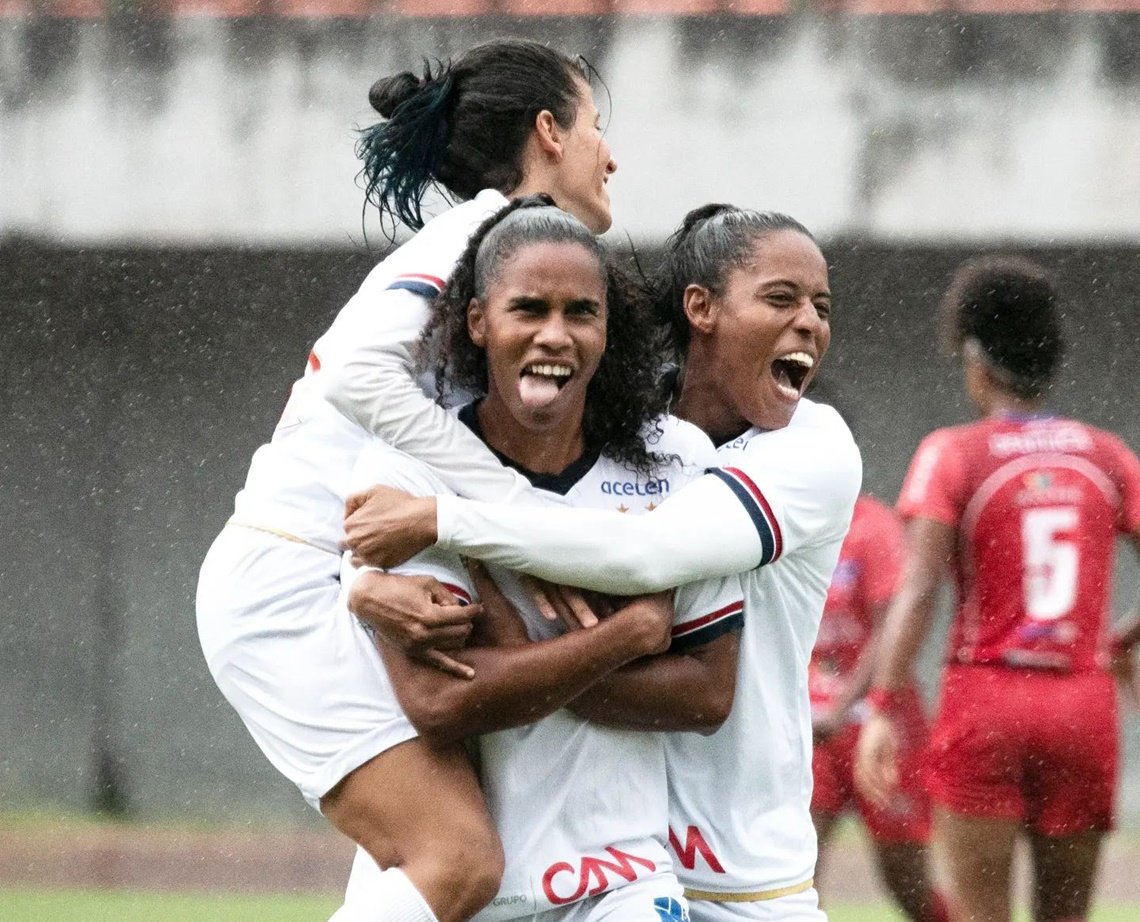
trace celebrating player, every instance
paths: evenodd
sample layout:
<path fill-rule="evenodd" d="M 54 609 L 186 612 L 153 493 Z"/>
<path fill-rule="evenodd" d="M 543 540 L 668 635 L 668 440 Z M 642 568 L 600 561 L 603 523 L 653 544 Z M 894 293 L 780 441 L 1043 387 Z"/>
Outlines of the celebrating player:
<path fill-rule="evenodd" d="M 965 388 L 983 421 L 935 431 L 919 445 L 900 494 L 899 510 L 908 521 L 908 552 L 902 587 L 890 609 L 870 700 L 875 708 L 858 744 L 857 781 L 869 797 L 885 803 L 895 790 L 899 699 L 933 615 L 935 596 L 949 566 L 955 576 L 958 604 L 929 752 L 928 786 L 935 802 L 934 839 L 946 858 L 952 918 L 1004 922 L 1010 918 L 1010 869 L 1015 839 L 1025 832 L 1031 846 L 1035 919 L 1053 922 L 1086 918 L 1101 839 L 1112 826 L 1117 772 L 1116 698 L 1108 666 L 1108 626 L 1115 537 L 1124 533 L 1140 548 L 1140 462 L 1119 438 L 1091 426 L 1044 412 L 1042 400 L 1058 366 L 1063 346 L 1052 282 L 1039 266 L 1019 258 L 989 258 L 966 264 L 956 272 L 941 305 L 947 340 L 961 356 Z"/>
<path fill-rule="evenodd" d="M 926 844 L 930 834 L 930 806 L 919 769 L 928 731 L 918 690 L 912 681 L 901 695 L 899 728 L 906 734 L 899 747 L 899 787 L 888 806 L 882 808 L 859 795 L 854 785 L 854 749 L 867 708 L 863 699 L 868 688 L 885 612 L 899 584 L 903 551 L 903 527 L 894 512 L 866 493 L 860 496 L 833 576 L 809 668 L 809 689 L 814 733 L 812 815 L 819 842 L 818 876 L 836 820 L 851 806 L 856 807 L 872 839 L 879 873 L 897 903 L 913 922 L 943 922 L 948 919 L 943 899 L 929 882 Z"/>
<path fill-rule="evenodd" d="M 663 501 L 649 514 L 489 505 L 446 496 L 422 498 L 377 488 L 362 509 L 361 523 L 347 521 L 348 540 L 357 553 L 383 566 L 433 544 L 562 583 L 624 594 L 649 591 L 716 575 L 744 572 L 745 615 L 732 711 L 720 729 L 710 735 L 671 732 L 666 740 L 670 787 L 670 840 L 695 920 L 754 919 L 823 919 L 812 884 L 816 841 L 809 813 L 811 728 L 806 669 L 829 582 L 859 489 L 859 454 L 838 413 L 801 397 L 829 347 L 831 301 L 826 261 L 807 229 L 788 217 L 717 205 L 691 211 L 670 244 L 661 304 L 684 358 L 674 410 L 698 425 L 720 443 L 719 467 Z M 667 655 L 612 673 L 577 701 L 583 710 L 618 724 L 676 729 L 672 717 L 697 666 Z"/>
<path fill-rule="evenodd" d="M 614 169 L 583 67 L 534 41 L 498 40 L 476 47 L 449 64 L 381 79 L 371 88 L 370 101 L 385 120 L 363 135 L 360 146 L 370 200 L 415 228 L 423 225 L 420 204 L 427 188 L 436 183 L 464 202 L 433 220 L 374 269 L 310 354 L 306 376 L 296 383 L 272 441 L 256 452 L 232 518 L 211 547 L 200 574 L 196 607 L 200 639 L 211 673 L 267 757 L 330 821 L 380 857 L 387 791 L 370 760 L 392 745 L 381 662 L 370 638 L 352 617 L 337 617 L 343 507 L 351 470 L 373 429 L 396 426 L 388 441 L 417 448 L 449 485 L 473 495 L 530 490 L 525 478 L 503 467 L 479 439 L 420 392 L 411 378 L 409 351 L 426 321 L 428 300 L 443 286 L 474 228 L 513 197 L 547 191 L 597 233 L 611 223 L 605 182 Z M 435 867 L 419 880 L 398 879 L 398 892 L 386 899 L 384 918 L 424 918 L 425 900 L 442 921 L 466 918 L 493 896 L 499 881 L 499 838 L 482 808 L 454 817 L 453 834 L 435 843 Z M 388 599 L 398 592 L 403 603 L 382 605 L 375 591 L 387 577 L 372 572 L 357 583 L 358 604 L 370 610 L 392 641 L 432 648 L 424 654 L 447 665 L 442 651 L 465 640 L 478 606 L 462 607 L 434 580 L 389 583 Z M 440 750 L 429 764 L 409 763 L 405 769 L 433 777 L 436 785 L 470 785 L 470 766 L 461 750 Z"/>
<path fill-rule="evenodd" d="M 664 741 L 661 735 L 608 728 L 560 709 L 585 688 L 628 660 L 669 647 L 669 624 L 638 601 L 594 625 L 553 639 L 555 623 L 541 617 L 514 575 L 495 569 L 494 577 L 527 621 L 497 629 L 496 647 L 471 647 L 454 655 L 474 667 L 473 680 L 457 679 L 386 644 L 381 647 L 396 694 L 422 738 L 405 746 L 452 745 L 477 733 L 482 787 L 503 840 L 506 870 L 499 895 L 479 919 L 550 918 L 643 920 L 649 922 L 683 918 L 684 901 L 667 850 L 668 828 Z M 435 303 L 431 344 L 439 383 L 481 397 L 458 414 L 505 461 L 542 489 L 572 505 L 614 508 L 626 498 L 668 493 L 701 474 L 713 457 L 713 447 L 700 430 L 672 418 L 653 419 L 666 403 L 656 380 L 660 363 L 650 316 L 617 271 L 606 267 L 601 245 L 580 222 L 555 207 L 511 206 L 476 233 L 445 294 Z M 674 652 L 696 650 L 741 623 L 740 582 L 734 577 L 683 588 L 677 595 Z M 434 784 L 400 772 L 402 756 L 394 749 L 388 779 L 397 856 L 405 845 L 408 825 L 426 826 L 432 835 L 449 825 L 454 806 Z M 361 484 L 384 481 L 429 496 L 447 488 L 421 463 L 380 443 L 360 458 Z M 338 922 L 369 919 L 383 899 L 384 876 L 368 856 L 359 853 Z M 494 590 L 494 582 L 473 586 L 457 555 L 429 548 L 399 571 L 435 577 L 463 599 Z M 731 703 L 731 685 L 726 705 L 713 716 L 690 702 L 695 728 L 716 729 Z M 389 753 L 373 761 L 383 771 Z"/>

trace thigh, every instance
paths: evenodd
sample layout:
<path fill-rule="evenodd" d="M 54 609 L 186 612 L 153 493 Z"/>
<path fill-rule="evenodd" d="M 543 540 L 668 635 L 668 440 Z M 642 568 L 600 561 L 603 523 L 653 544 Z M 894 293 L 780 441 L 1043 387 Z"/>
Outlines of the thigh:
<path fill-rule="evenodd" d="M 837 734 L 831 738 L 814 745 L 812 755 L 812 768 L 813 784 L 811 802 L 811 809 L 813 814 L 817 812 L 838 815 L 844 810 L 850 796 L 843 764 L 843 754 L 840 744 L 842 734 Z"/>
<path fill-rule="evenodd" d="M 914 690 L 898 713 L 899 745 L 897 764 L 899 786 L 889 806 L 878 806 L 855 792 L 855 798 L 861 818 L 877 847 L 902 846 L 920 846 L 929 841 L 931 820 L 930 800 L 923 775 L 926 764 L 927 728 L 920 700 Z"/>
<path fill-rule="evenodd" d="M 936 807 L 934 813 L 934 839 L 948 876 L 948 897 L 956 918 L 970 919 L 974 922 L 1008 922 L 1010 915 L 1010 880 L 1014 845 L 1020 826 L 1014 821 L 956 814 L 943 807 Z"/>
<path fill-rule="evenodd" d="M 253 530 L 230 526 L 223 530 L 209 552 L 201 570 L 196 603 L 199 634 L 208 665 L 218 685 L 271 763 L 297 786 L 312 805 L 355 768 L 381 752 L 417 735 L 399 706 L 372 640 L 340 601 L 339 559 L 324 551 Z"/>
<path fill-rule="evenodd" d="M 489 859 L 497 855 L 498 837 L 488 811 L 475 772 L 461 744 L 433 748 L 417 737 L 382 753 L 350 773 L 321 800 L 321 811 L 337 828 L 365 848 L 382 867 L 403 867 L 416 860 L 446 863 L 453 852 L 492 849 Z"/>
<path fill-rule="evenodd" d="M 1034 915 L 1037 922 L 1054 922 L 1086 918 L 1091 900 L 1103 835 L 1096 830 L 1062 837 L 1048 837 L 1034 832 L 1030 838 L 1033 860 L 1034 882 Z"/>

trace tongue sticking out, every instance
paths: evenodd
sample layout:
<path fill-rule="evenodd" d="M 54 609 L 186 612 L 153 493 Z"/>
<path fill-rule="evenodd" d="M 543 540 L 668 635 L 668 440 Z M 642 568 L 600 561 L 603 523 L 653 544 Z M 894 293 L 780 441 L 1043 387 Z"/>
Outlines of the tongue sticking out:
<path fill-rule="evenodd" d="M 525 374 L 521 376 L 519 385 L 520 395 L 524 404 L 528 407 L 534 409 L 544 408 L 555 400 L 560 390 L 559 385 L 553 377 L 531 374 Z"/>

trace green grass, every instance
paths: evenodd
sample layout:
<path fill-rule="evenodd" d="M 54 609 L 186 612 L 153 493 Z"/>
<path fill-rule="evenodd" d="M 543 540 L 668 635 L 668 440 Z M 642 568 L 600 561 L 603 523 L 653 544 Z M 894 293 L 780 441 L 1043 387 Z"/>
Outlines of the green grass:
<path fill-rule="evenodd" d="M 198 922 L 325 922 L 340 901 L 326 896 L 202 894 L 127 891 L 0 889 L 0 922 Z M 902 917 L 883 904 L 836 904 L 828 907 L 830 922 L 902 922 Z M 1134 922 L 1140 915 L 1139 906 L 1098 907 L 1091 915 L 1090 922 Z"/>
<path fill-rule="evenodd" d="M 174 922 L 324 922 L 339 905 L 339 900 L 325 896 L 205 894 L 150 892 L 119 890 L 111 891 L 0 889 L 0 922 Z"/>

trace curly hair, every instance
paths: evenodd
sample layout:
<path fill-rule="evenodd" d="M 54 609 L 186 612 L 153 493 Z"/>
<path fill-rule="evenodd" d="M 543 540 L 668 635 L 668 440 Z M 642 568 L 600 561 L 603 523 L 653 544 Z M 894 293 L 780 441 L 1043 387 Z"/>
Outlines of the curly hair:
<path fill-rule="evenodd" d="M 467 327 L 468 306 L 473 298 L 480 298 L 521 248 L 536 243 L 568 243 L 580 246 L 595 256 L 606 283 L 606 348 L 595 373 L 588 385 L 583 423 L 583 440 L 587 452 L 597 452 L 648 475 L 664 460 L 646 448 L 645 439 L 666 409 L 666 396 L 657 384 L 662 363 L 655 326 L 643 292 L 608 256 L 604 247 L 580 221 L 555 207 L 550 197 L 540 194 L 515 201 L 484 222 L 472 237 L 447 286 L 433 304 L 432 315 L 421 341 L 421 365 L 432 365 L 441 399 L 459 389 L 480 398 L 488 392 L 486 351 L 472 342 Z"/>
<path fill-rule="evenodd" d="M 1052 379 L 1061 361 L 1064 345 L 1057 309 L 1055 289 L 1046 270 L 1031 260 L 1014 256 L 987 256 L 966 262 L 955 271 L 940 304 L 943 347 L 953 355 L 968 341 L 975 342 L 988 363 L 999 373 L 1010 390 L 1018 397 L 1032 400 L 1040 397 Z"/>

